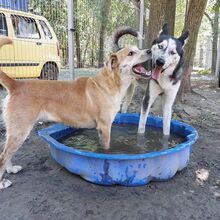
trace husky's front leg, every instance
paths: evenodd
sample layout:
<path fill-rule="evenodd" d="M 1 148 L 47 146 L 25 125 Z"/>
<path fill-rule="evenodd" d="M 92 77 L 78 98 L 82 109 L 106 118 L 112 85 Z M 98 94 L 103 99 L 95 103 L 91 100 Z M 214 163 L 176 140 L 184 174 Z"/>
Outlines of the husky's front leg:
<path fill-rule="evenodd" d="M 160 87 L 154 80 L 150 80 L 145 95 L 143 99 L 142 105 L 140 118 L 138 128 L 138 133 L 141 134 L 145 133 L 145 126 L 148 115 L 151 107 L 157 97 L 162 91 Z"/>
<path fill-rule="evenodd" d="M 178 93 L 179 85 L 176 85 L 173 89 L 168 92 L 166 90 L 162 97 L 163 115 L 163 133 L 164 135 L 169 136 L 170 134 L 170 129 L 172 113 L 172 106 L 176 97 L 177 91 Z"/>
<path fill-rule="evenodd" d="M 163 109 L 163 133 L 165 136 L 169 136 L 170 134 L 170 126 L 171 122 L 172 110 L 172 104 L 168 103 L 170 104 L 165 103 Z"/>
<path fill-rule="evenodd" d="M 149 103 L 149 98 L 148 96 L 144 96 L 141 109 L 141 113 L 138 127 L 138 134 L 142 134 L 145 133 L 145 126 L 146 122 L 151 106 L 154 103 L 150 102 Z"/>

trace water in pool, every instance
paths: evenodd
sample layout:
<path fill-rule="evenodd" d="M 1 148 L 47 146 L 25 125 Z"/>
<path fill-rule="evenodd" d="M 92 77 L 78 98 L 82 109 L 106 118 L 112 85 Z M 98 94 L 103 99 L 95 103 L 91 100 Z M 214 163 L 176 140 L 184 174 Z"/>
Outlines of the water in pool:
<path fill-rule="evenodd" d="M 116 154 L 137 154 L 163 150 L 174 147 L 179 143 L 183 142 L 185 139 L 172 133 L 168 140 L 163 137 L 162 130 L 157 128 L 151 127 L 147 127 L 145 135 L 137 135 L 137 125 L 133 124 L 113 124 L 112 128 L 110 148 L 109 150 L 105 150 L 101 145 L 100 147 L 98 135 L 96 129 L 80 129 L 75 131 L 72 136 L 68 138 L 63 140 L 62 143 L 70 147 L 77 149 L 99 153 Z"/>

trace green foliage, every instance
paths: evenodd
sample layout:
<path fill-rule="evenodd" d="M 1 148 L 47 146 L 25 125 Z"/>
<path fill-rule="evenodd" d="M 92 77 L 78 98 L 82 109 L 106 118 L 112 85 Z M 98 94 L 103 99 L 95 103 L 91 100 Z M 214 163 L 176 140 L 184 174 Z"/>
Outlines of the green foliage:
<path fill-rule="evenodd" d="M 101 22 L 101 0 L 74 0 L 77 1 L 77 8 L 75 8 L 75 19 L 77 19 L 77 26 L 75 27 L 79 35 L 80 43 L 81 58 L 84 65 L 89 65 L 93 64 L 97 65 L 98 58 L 99 38 L 99 33 Z M 29 8 L 33 9 L 34 13 L 38 13 L 42 15 L 47 18 L 54 30 L 60 43 L 62 51 L 63 57 L 63 63 L 65 66 L 68 54 L 67 53 L 67 41 L 68 43 L 67 34 L 67 8 L 66 1 L 60 0 L 29 0 Z M 106 29 L 105 47 L 105 51 L 111 51 L 111 38 L 112 32 L 116 30 L 119 26 L 131 26 L 137 28 L 137 17 L 134 4 L 130 1 L 126 0 L 123 1 L 119 0 L 112 0 L 111 8 L 110 13 Z M 123 43 L 136 44 L 135 38 L 130 37 L 123 37 Z"/>
<path fill-rule="evenodd" d="M 99 38 L 99 34 L 101 23 L 101 0 L 96 0 L 92 1 L 88 0 L 77 0 L 76 18 L 78 24 L 76 28 L 78 33 L 80 37 L 80 45 L 82 57 L 83 66 L 88 66 L 93 65 L 97 66 L 98 58 Z M 105 55 L 106 57 L 111 50 L 111 38 L 112 34 L 118 27 L 123 26 L 130 26 L 135 27 L 137 22 L 136 23 L 136 18 L 134 6 L 131 1 L 112 0 L 111 5 L 110 12 L 106 29 L 105 44 L 105 51 L 109 51 Z M 125 41 L 133 45 L 135 39 L 131 37 L 123 37 L 123 44 Z"/>
<path fill-rule="evenodd" d="M 177 0 L 176 6 L 176 10 L 175 27 L 175 36 L 180 36 L 184 27 L 185 12 L 186 8 L 186 0 Z"/>
<path fill-rule="evenodd" d="M 217 12 L 215 11 L 219 11 L 220 5 L 220 0 L 215 0 L 215 2 L 212 8 L 212 11 Z"/>
<path fill-rule="evenodd" d="M 77 4 L 77 8 L 75 8 L 75 19 L 77 19 L 77 26 L 75 27 L 79 36 L 81 57 L 82 62 L 84 66 L 97 66 L 98 62 L 98 50 L 100 42 L 99 42 L 101 19 L 101 0 L 74 0 Z M 67 0 L 29 0 L 29 8 L 32 8 L 35 13 L 39 13 L 47 18 L 54 30 L 60 43 L 62 51 L 62 64 L 66 66 L 68 55 L 67 15 Z M 111 45 L 112 41 L 111 37 L 113 32 L 119 27 L 124 26 L 130 26 L 138 29 L 138 10 L 135 3 L 135 0 L 111 0 L 111 5 L 110 12 L 106 28 L 105 41 L 104 46 L 105 56 L 107 56 L 111 50 Z M 176 0 L 176 7 L 175 30 L 175 36 L 180 36 L 182 32 L 184 25 L 186 9 L 186 4 L 187 0 Z M 204 16 L 200 31 L 198 38 L 198 44 L 197 48 L 203 48 L 206 52 L 207 41 L 212 35 L 210 21 Z M 209 0 L 206 11 L 212 19 L 214 17 L 214 13 L 217 7 L 220 7 L 220 0 Z M 129 44 L 133 44 L 137 45 L 137 40 L 133 37 L 129 36 L 125 36 L 118 42 L 122 45 Z M 149 6 L 150 0 L 145 0 L 146 14 L 149 14 Z M 196 58 L 198 60 L 199 53 L 197 51 Z"/>
<path fill-rule="evenodd" d="M 203 69 L 205 70 L 200 70 L 196 73 L 202 75 L 207 75 L 211 74 L 211 69 Z"/>

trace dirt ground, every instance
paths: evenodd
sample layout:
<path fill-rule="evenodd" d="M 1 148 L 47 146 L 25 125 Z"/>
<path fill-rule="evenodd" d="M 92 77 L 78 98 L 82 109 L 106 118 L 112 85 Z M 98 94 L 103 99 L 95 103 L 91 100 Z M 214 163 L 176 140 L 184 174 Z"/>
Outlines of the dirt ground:
<path fill-rule="evenodd" d="M 174 110 L 174 117 L 192 125 L 198 130 L 199 136 L 197 143 L 193 145 L 193 150 L 190 162 L 187 168 L 176 174 L 174 178 L 166 182 L 154 182 L 142 187 L 128 187 L 116 186 L 108 187 L 100 186 L 87 182 L 79 177 L 68 172 L 53 161 L 50 155 L 48 145 L 39 138 L 36 134 L 37 130 L 48 125 L 36 125 L 28 139 L 18 152 L 14 158 L 14 163 L 23 166 L 23 170 L 19 173 L 15 175 L 5 174 L 5 178 L 9 179 L 14 183 L 11 187 L 0 192 L 0 220 L 42 220 L 51 219 L 55 220 L 64 219 L 66 220 L 87 219 L 101 220 L 106 219 L 131 219 L 150 220 L 162 219 L 175 220 L 202 219 L 220 220 L 220 92 L 210 78 L 204 77 L 193 77 L 193 93 L 187 95 L 183 103 L 176 103 Z M 138 88 L 129 111 L 135 111 L 139 112 L 141 99 L 143 92 Z M 1 126 L 0 145 L 3 144 L 5 131 Z"/>

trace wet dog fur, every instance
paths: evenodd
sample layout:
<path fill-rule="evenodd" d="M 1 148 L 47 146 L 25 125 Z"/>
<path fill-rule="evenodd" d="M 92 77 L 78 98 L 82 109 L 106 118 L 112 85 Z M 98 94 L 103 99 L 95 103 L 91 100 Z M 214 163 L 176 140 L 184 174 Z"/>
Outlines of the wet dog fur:
<path fill-rule="evenodd" d="M 183 63 L 184 46 L 189 34 L 188 31 L 184 32 L 179 38 L 172 37 L 169 33 L 168 25 L 166 23 L 162 28 L 162 29 L 157 38 L 153 42 L 151 49 L 147 51 L 152 54 L 152 68 L 151 79 L 146 80 L 142 79 L 134 80 L 129 86 L 123 102 L 121 110 L 123 113 L 127 112 L 128 107 L 132 99 L 137 82 L 142 88 L 146 89 L 142 104 L 141 111 L 140 119 L 138 127 L 138 134 L 145 134 L 145 127 L 148 114 L 152 105 L 158 96 L 161 95 L 162 99 L 163 117 L 163 132 L 164 136 L 169 136 L 170 132 L 170 126 L 172 111 L 172 106 L 173 104 L 180 86 L 180 81 L 183 74 Z M 139 35 L 137 31 L 129 27 L 125 27 L 117 30 L 114 35 L 113 39 L 113 43 L 115 48 L 119 48 L 118 43 L 119 40 L 123 35 L 128 34 L 138 38 Z M 140 76 L 143 77 L 144 73 Z"/>
<path fill-rule="evenodd" d="M 94 77 L 85 77 L 79 78 L 73 81 L 58 81 L 36 80 L 15 80 L 6 75 L 4 72 L 0 71 L 0 84 L 7 89 L 8 94 L 3 103 L 3 118 L 6 128 L 6 142 L 4 146 L 3 151 L 0 155 L 0 189 L 9 187 L 12 183 L 8 180 L 2 178 L 5 170 L 9 173 L 18 173 L 23 167 L 12 165 L 11 158 L 22 145 L 29 134 L 37 120 L 46 120 L 64 123 L 68 125 L 80 128 L 96 128 L 100 138 L 100 144 L 107 150 L 110 145 L 111 126 L 117 112 L 119 111 L 121 102 L 130 84 L 134 79 L 135 75 L 132 70 L 134 66 L 149 59 L 150 57 L 145 50 L 140 50 L 135 47 L 126 47 L 117 52 L 112 54 L 104 67 L 100 71 L 98 75 Z M 5 37 L 0 37 L 0 47 L 6 44 L 12 43 L 11 40 Z"/>
<path fill-rule="evenodd" d="M 160 95 L 162 99 L 163 121 L 163 134 L 168 137 L 170 134 L 170 127 L 172 112 L 172 107 L 181 83 L 181 78 L 183 74 L 183 59 L 184 49 L 183 49 L 189 34 L 188 31 L 184 32 L 179 38 L 172 37 L 169 33 L 168 25 L 166 23 L 162 28 L 162 29 L 158 37 L 154 40 L 151 48 L 152 56 L 152 60 L 153 66 L 152 75 L 142 103 L 141 114 L 138 129 L 138 133 L 141 134 L 145 133 L 145 126 L 146 122 L 150 109 L 156 98 Z"/>

